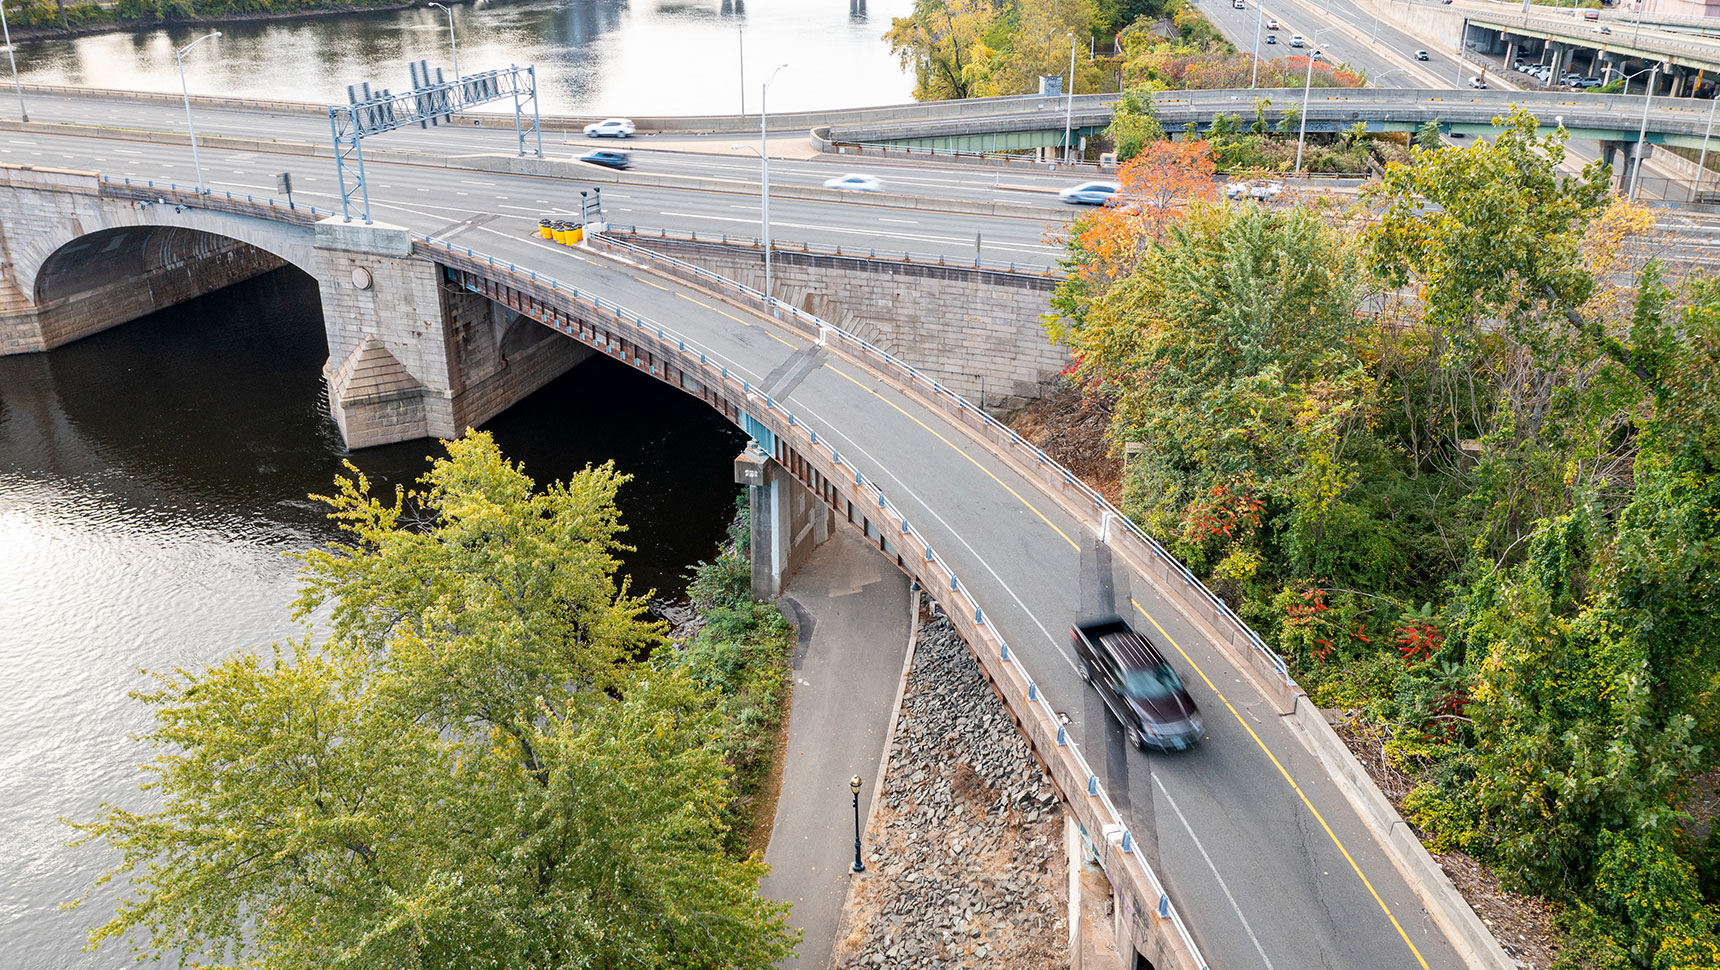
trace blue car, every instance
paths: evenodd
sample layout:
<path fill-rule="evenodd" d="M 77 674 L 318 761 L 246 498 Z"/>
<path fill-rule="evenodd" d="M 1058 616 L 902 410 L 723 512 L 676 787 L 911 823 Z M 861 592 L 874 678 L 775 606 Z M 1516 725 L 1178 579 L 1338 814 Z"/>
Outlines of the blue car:
<path fill-rule="evenodd" d="M 1062 190 L 1059 194 L 1060 199 L 1066 203 L 1075 204 L 1104 205 L 1117 195 L 1119 187 L 1115 182 L 1091 181 Z"/>

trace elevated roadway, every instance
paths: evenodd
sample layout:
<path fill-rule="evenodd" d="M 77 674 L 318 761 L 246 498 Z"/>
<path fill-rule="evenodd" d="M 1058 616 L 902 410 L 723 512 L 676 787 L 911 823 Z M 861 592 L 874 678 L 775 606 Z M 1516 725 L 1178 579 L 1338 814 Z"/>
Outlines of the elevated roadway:
<path fill-rule="evenodd" d="M 371 193 L 377 218 L 409 229 L 432 252 L 445 242 L 476 255 L 450 251 L 445 258 L 473 272 L 558 279 L 617 305 L 621 320 L 631 314 L 672 328 L 757 387 L 792 368 L 800 376 L 773 404 L 813 429 L 878 496 L 874 518 L 903 531 L 878 537 L 902 553 L 908 535 L 937 550 L 935 563 L 959 578 L 961 596 L 941 593 L 953 609 L 978 608 L 1046 702 L 1067 719 L 1066 729 L 1133 838 L 1133 848 L 1159 872 L 1211 968 L 1378 970 L 1463 967 L 1459 950 L 1298 728 L 1231 648 L 1220 648 L 1211 615 L 1189 610 L 1184 578 L 1148 575 L 1147 564 L 1098 539 L 1093 506 L 1033 470 L 1032 452 L 1000 446 L 925 397 L 841 355 L 827 356 L 803 329 L 788 327 L 652 271 L 644 261 L 624 262 L 545 243 L 533 233 L 538 212 L 572 195 L 567 180 L 525 175 L 475 176 L 468 170 L 389 162 L 372 168 Z M 1147 756 L 1127 748 L 1099 698 L 1075 676 L 1065 633 L 1073 616 L 1113 606 L 1165 641 L 1207 715 L 1207 737 L 1193 751 Z M 2 132 L 5 160 L 190 182 L 192 173 L 185 147 L 80 135 Z M 269 194 L 283 158 L 268 151 L 205 148 L 204 174 L 218 193 Z M 777 216 L 884 230 L 879 213 L 862 203 L 808 201 Z M 330 208 L 335 198 L 325 160 L 321 176 L 300 175 L 297 201 Z M 639 193 L 626 200 L 667 219 L 666 193 Z M 978 217 L 953 213 L 929 231 L 965 235 L 945 227 Z M 746 208 L 745 200 L 717 194 L 708 205 Z M 171 220 L 173 207 L 157 207 L 157 218 Z M 672 204 L 691 206 L 684 191 Z"/>

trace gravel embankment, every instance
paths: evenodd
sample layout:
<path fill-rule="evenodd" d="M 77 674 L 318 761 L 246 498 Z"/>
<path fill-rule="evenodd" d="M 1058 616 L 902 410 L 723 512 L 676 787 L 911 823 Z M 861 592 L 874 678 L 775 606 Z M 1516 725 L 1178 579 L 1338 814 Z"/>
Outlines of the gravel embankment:
<path fill-rule="evenodd" d="M 882 799 L 865 839 L 867 873 L 853 885 L 835 953 L 835 965 L 845 970 L 875 967 L 1010 970 L 1031 970 L 1068 965 L 1068 881 L 1061 805 L 963 642 L 935 606 L 932 620 L 922 626 L 892 745 Z"/>

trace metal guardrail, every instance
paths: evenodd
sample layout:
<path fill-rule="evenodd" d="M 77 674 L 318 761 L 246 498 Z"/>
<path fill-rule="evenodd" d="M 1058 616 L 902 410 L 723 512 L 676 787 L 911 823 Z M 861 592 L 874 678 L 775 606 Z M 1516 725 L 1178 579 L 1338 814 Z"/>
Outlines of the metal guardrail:
<path fill-rule="evenodd" d="M 958 259 L 943 254 L 923 253 L 866 247 L 852 247 L 817 245 L 805 242 L 793 243 L 772 239 L 772 253 L 793 253 L 903 262 L 911 264 L 969 268 L 1058 279 L 1067 275 L 1059 269 L 1032 263 L 986 259 L 978 256 L 971 260 Z M 710 243 L 759 249 L 761 244 L 759 237 L 742 234 L 716 233 L 608 223 L 608 231 L 667 240 Z"/>
<path fill-rule="evenodd" d="M 899 534 L 879 537 L 885 542 L 910 543 L 920 550 L 916 568 L 939 581 L 937 588 L 966 604 L 959 620 L 996 644 L 995 662 L 1018 675 L 1027 687 L 1017 703 L 1043 720 L 1043 727 L 1055 726 L 1055 746 L 1066 754 L 1085 781 L 1084 794 L 1098 802 L 1112 821 L 1101 836 L 1108 842 L 1114 835 L 1118 849 L 1154 895 L 1154 914 L 1170 922 L 1193 967 L 1208 970 L 1203 956 L 1160 879 L 1138 850 L 1128 825 L 1058 716 L 1020 660 L 984 618 L 983 608 L 921 533 L 827 438 L 731 370 L 722 357 L 680 334 L 597 294 L 563 283 L 556 278 L 433 236 L 408 232 L 423 247 L 510 275 L 517 284 L 559 296 L 574 307 L 583 305 L 611 314 L 617 322 L 654 336 L 660 345 L 682 355 L 683 366 L 698 370 L 703 381 L 738 395 L 738 401 L 762 401 L 764 412 L 777 412 L 787 428 L 804 434 L 802 446 L 827 451 L 831 465 L 852 469 L 854 486 L 864 490 L 874 508 L 899 522 Z M 668 262 L 772 308 L 786 312 L 827 346 L 832 338 L 864 361 L 878 361 L 907 378 L 910 386 L 926 385 L 945 408 L 994 428 L 997 424 L 984 412 L 909 365 L 851 333 L 741 284 L 671 257 L 613 239 L 614 244 L 651 259 Z M 96 177 L 105 185 L 155 192 L 158 202 L 195 207 L 214 201 L 257 210 L 244 214 L 295 222 L 287 213 L 299 211 L 271 197 L 244 196 L 244 200 L 179 187 L 176 183 Z M 1011 443 L 1034 454 L 1040 464 L 1060 471 L 1063 481 L 1092 498 L 1096 505 L 1121 518 L 1100 495 L 1010 430 Z M 1227 607 L 1179 563 L 1180 572 L 1230 615 Z M 1130 532 L 1155 548 L 1163 549 L 1125 518 Z"/>

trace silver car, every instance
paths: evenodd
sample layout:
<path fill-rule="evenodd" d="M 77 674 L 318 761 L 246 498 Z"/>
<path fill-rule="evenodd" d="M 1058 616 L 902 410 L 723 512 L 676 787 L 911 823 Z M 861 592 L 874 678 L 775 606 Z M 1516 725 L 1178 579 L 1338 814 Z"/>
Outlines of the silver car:
<path fill-rule="evenodd" d="M 1121 190 L 1117 183 L 1104 181 L 1090 181 L 1061 190 L 1058 197 L 1066 203 L 1077 204 L 1103 205 L 1112 200 Z"/>

